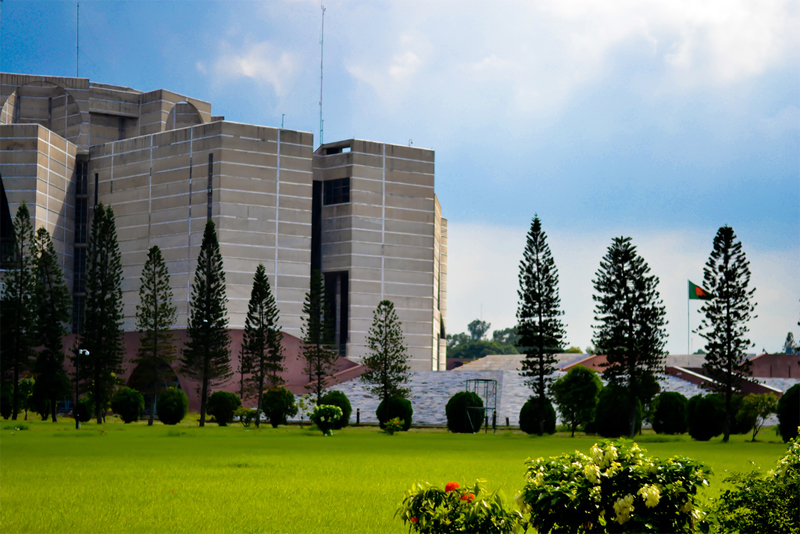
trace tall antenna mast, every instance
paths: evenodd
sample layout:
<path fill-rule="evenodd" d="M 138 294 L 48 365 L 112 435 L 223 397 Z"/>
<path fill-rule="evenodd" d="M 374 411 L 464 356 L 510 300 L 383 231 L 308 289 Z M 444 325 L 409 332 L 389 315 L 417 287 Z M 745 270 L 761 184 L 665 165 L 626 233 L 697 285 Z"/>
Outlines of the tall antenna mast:
<path fill-rule="evenodd" d="M 321 5 L 322 17 L 321 34 L 320 45 L 321 49 L 320 72 L 320 98 L 319 102 L 320 112 L 320 145 L 323 145 L 323 123 L 324 125 L 323 116 L 323 63 L 324 41 L 324 16 L 326 9 L 323 4 Z"/>
<path fill-rule="evenodd" d="M 79 77 L 79 0 L 76 3 L 76 77 Z"/>

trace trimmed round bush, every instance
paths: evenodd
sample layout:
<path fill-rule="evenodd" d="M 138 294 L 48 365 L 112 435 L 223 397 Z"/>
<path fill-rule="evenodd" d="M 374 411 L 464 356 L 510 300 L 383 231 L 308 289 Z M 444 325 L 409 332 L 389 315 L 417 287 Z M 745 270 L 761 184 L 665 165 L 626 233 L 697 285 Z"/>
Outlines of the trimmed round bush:
<path fill-rule="evenodd" d="M 531 398 L 522 406 L 519 416 L 519 421 L 520 429 L 528 434 L 538 434 L 540 430 L 539 407 L 539 397 Z M 544 420 L 544 425 L 543 429 L 544 433 L 551 434 L 555 433 L 556 427 L 556 413 L 550 400 L 545 396 L 541 412 Z"/>
<path fill-rule="evenodd" d="M 209 398 L 207 406 L 207 410 L 215 419 L 219 426 L 224 426 L 233 421 L 234 413 L 241 405 L 241 401 L 238 396 L 233 393 L 225 391 L 216 391 Z"/>
<path fill-rule="evenodd" d="M 89 397 L 80 397 L 73 410 L 73 415 L 75 419 L 80 422 L 87 422 L 92 418 L 95 408 L 94 403 Z"/>
<path fill-rule="evenodd" d="M 697 395 L 689 399 L 687 406 L 687 415 L 688 431 L 692 438 L 699 441 L 706 441 L 723 433 L 723 420 L 725 416 L 724 409 L 720 396 L 715 394 L 709 394 L 707 395 Z"/>
<path fill-rule="evenodd" d="M 380 403 L 376 411 L 377 416 L 380 424 L 380 428 L 386 430 L 386 424 L 391 420 L 397 418 L 403 422 L 402 431 L 408 431 L 412 423 L 413 409 L 411 402 L 407 399 L 399 397 L 395 397 L 384 400 Z"/>
<path fill-rule="evenodd" d="M 135 389 L 126 387 L 117 390 L 114 394 L 112 398 L 111 404 L 113 412 L 117 414 L 127 424 L 138 420 L 144 409 L 144 399 L 141 393 Z"/>
<path fill-rule="evenodd" d="M 262 399 L 262 407 L 263 412 L 269 420 L 273 428 L 277 428 L 281 424 L 286 425 L 288 418 L 297 414 L 298 409 L 295 403 L 295 397 L 293 393 L 282 386 L 281 386 L 264 392 Z"/>
<path fill-rule="evenodd" d="M 319 404 L 324 405 L 338 406 L 342 411 L 342 417 L 334 424 L 333 429 L 337 430 L 349 425 L 349 421 L 352 411 L 351 403 L 345 394 L 339 391 L 330 391 L 321 396 Z"/>
<path fill-rule="evenodd" d="M 160 421 L 164 424 L 170 425 L 174 425 L 178 423 L 184 418 L 188 411 L 188 407 L 189 403 L 187 395 L 180 389 L 170 387 L 158 393 L 156 411 Z"/>
<path fill-rule="evenodd" d="M 483 422 L 484 414 L 483 410 L 469 409 L 472 408 L 483 408 L 483 402 L 480 396 L 473 392 L 462 391 L 457 393 L 451 397 L 446 406 L 446 410 L 447 426 L 450 431 L 456 433 L 475 433 L 481 429 Z"/>
<path fill-rule="evenodd" d="M 798 436 L 798 426 L 800 426 L 800 384 L 796 384 L 785 392 L 778 402 L 777 414 L 779 422 L 778 428 L 783 441 L 786 442 Z"/>
<path fill-rule="evenodd" d="M 686 432 L 687 426 L 686 419 L 688 399 L 680 393 L 676 392 L 663 392 L 654 400 L 653 405 L 652 425 L 655 432 L 661 434 L 681 434 Z"/>
<path fill-rule="evenodd" d="M 629 395 L 626 389 L 615 385 L 607 385 L 599 394 L 595 420 L 594 430 L 603 437 L 613 437 L 628 436 L 630 428 L 628 416 L 630 408 L 629 401 Z M 635 431 L 637 432 L 641 429 L 642 413 L 641 402 L 636 399 L 636 412 Z"/>
<path fill-rule="evenodd" d="M 338 406 L 330 405 L 318 405 L 314 407 L 313 411 L 310 415 L 310 419 L 325 436 L 329 436 L 332 435 L 332 430 L 337 422 L 342 416 L 342 410 Z"/>

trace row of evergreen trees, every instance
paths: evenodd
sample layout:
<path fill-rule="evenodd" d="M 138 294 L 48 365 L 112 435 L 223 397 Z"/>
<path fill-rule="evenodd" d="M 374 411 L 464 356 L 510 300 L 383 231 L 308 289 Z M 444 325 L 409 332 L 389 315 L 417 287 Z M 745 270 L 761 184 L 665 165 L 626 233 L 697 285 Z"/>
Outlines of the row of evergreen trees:
<path fill-rule="evenodd" d="M 637 400 L 652 396 L 651 387 L 657 374 L 664 372 L 666 338 L 666 312 L 657 288 L 660 279 L 651 274 L 648 264 L 638 253 L 630 237 L 618 237 L 613 239 L 593 279 L 596 323 L 593 340 L 597 353 L 607 355 L 603 376 L 610 384 L 623 387 L 628 395 L 627 411 L 628 435 L 632 437 L 636 431 Z M 715 236 L 711 253 L 704 269 L 704 286 L 711 294 L 700 310 L 705 315 L 698 332 L 706 341 L 705 372 L 714 379 L 725 401 L 724 440 L 728 441 L 733 415 L 732 396 L 739 389 L 742 378 L 751 372 L 746 350 L 751 347 L 747 324 L 756 305 L 751 301 L 755 290 L 749 287 L 750 277 L 749 263 L 732 228 L 723 225 Z M 521 372 L 538 402 L 539 434 L 544 431 L 546 398 L 555 368 L 557 354 L 566 344 L 558 286 L 558 273 L 539 218 L 534 216 L 519 270 L 518 345 L 525 354 Z"/>
<path fill-rule="evenodd" d="M 46 398 L 52 418 L 56 422 L 58 401 L 72 395 L 71 381 L 65 372 L 63 340 L 70 317 L 71 300 L 50 235 L 43 227 L 34 234 L 27 205 L 21 204 L 14 219 L 14 255 L 6 273 L 0 309 L 2 314 L 2 377 L 12 381 L 12 419 L 16 419 L 21 406 L 20 377 L 29 372 L 35 376 L 35 396 Z M 78 386 L 93 402 L 96 420 L 100 424 L 118 382 L 116 375 L 121 372 L 125 351 L 123 343 L 122 268 L 113 209 L 99 204 L 95 210 L 87 252 L 85 315 L 72 355 Z M 209 220 L 205 228 L 191 291 L 186 343 L 180 354 L 180 372 L 200 385 L 200 427 L 205 425 L 209 392 L 233 377 L 223 263 L 213 221 Z M 261 409 L 264 389 L 281 386 L 284 358 L 278 308 L 263 265 L 258 266 L 255 273 L 238 367 L 241 398 L 256 397 L 257 410 Z M 161 381 L 178 354 L 172 331 L 176 318 L 169 273 L 158 246 L 150 248 L 142 272 L 135 326 L 142 335 L 134 361 L 153 385 Z M 368 344 L 373 352 L 365 361 L 369 369 L 364 379 L 374 385 L 375 393 L 384 398 L 408 394 L 401 384 L 408 380 L 407 355 L 399 322 L 390 301 L 382 301 L 375 312 L 377 330 L 370 330 Z M 314 272 L 303 308 L 304 316 L 302 354 L 317 403 L 339 356 L 333 345 L 333 322 L 320 273 Z M 153 425 L 153 409 L 148 424 Z"/>

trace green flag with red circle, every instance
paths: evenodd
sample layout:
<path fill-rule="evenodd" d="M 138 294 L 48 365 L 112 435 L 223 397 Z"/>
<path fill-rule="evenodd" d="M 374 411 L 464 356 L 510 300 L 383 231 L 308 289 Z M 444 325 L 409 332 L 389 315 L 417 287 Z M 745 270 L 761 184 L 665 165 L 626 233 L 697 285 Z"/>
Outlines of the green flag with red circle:
<path fill-rule="evenodd" d="M 707 291 L 701 287 L 695 284 L 688 280 L 689 298 L 691 300 L 708 300 L 712 299 L 712 295 Z"/>

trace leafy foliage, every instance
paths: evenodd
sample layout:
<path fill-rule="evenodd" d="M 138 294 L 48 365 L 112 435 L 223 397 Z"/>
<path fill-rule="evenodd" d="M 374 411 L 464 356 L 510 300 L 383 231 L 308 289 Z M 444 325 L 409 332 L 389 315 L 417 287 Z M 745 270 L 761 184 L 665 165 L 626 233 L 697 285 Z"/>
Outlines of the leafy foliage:
<path fill-rule="evenodd" d="M 143 268 L 139 293 L 140 302 L 136 308 L 136 326 L 141 335 L 136 358 L 134 362 L 145 369 L 153 388 L 153 406 L 155 406 L 159 387 L 164 379 L 164 364 L 169 365 L 175 358 L 176 352 L 171 329 L 175 323 L 177 310 L 173 302 L 173 294 L 170 285 L 170 276 L 159 247 L 154 246 L 149 249 L 147 259 Z M 153 425 L 155 410 L 150 410 L 148 425 Z"/>
<path fill-rule="evenodd" d="M 561 351 L 565 334 L 564 325 L 560 318 L 563 314 L 560 308 L 560 299 L 558 287 L 558 272 L 538 216 L 534 216 L 519 270 L 519 303 L 517 311 L 518 324 L 516 330 L 518 337 L 517 346 L 524 348 L 525 356 L 520 374 L 526 378 L 525 383 L 539 400 L 536 406 L 544 407 L 546 394 L 551 383 L 556 361 L 555 354 Z M 539 428 L 537 432 L 540 436 L 545 430 L 545 414 L 541 414 L 537 419 Z"/>
<path fill-rule="evenodd" d="M 650 268 L 633 246 L 629 237 L 614 238 L 601 262 L 594 281 L 595 319 L 600 325 L 595 326 L 593 341 L 598 352 L 606 355 L 607 361 L 603 376 L 609 383 L 623 387 L 627 393 L 626 406 L 620 406 L 620 413 L 627 414 L 627 435 L 632 437 L 636 433 L 637 401 L 646 404 L 648 400 L 645 385 L 654 375 L 663 372 L 666 340 L 666 312 L 657 290 L 658 278 L 650 274 Z"/>
<path fill-rule="evenodd" d="M 747 358 L 747 351 L 752 345 L 747 336 L 749 329 L 747 325 L 755 308 L 752 299 L 756 288 L 749 288 L 750 276 L 749 262 L 732 228 L 723 225 L 718 231 L 713 241 L 713 248 L 704 270 L 704 285 L 714 298 L 704 301 L 700 311 L 704 316 L 697 331 L 706 341 L 705 348 L 707 352 L 703 366 L 705 373 L 715 380 L 714 388 L 724 396 L 723 441 L 728 441 L 736 413 L 732 405 L 733 394 L 740 390 L 743 378 L 751 374 L 751 362 Z"/>
<path fill-rule="evenodd" d="M 514 346 L 518 344 L 519 336 L 517 332 L 516 326 L 498 330 L 494 330 L 492 334 L 492 341 L 501 344 Z"/>
<path fill-rule="evenodd" d="M 122 301 L 122 272 L 121 255 L 117 238 L 114 213 L 110 206 L 106 208 L 101 202 L 95 210 L 92 222 L 87 252 L 86 294 L 84 323 L 77 348 L 88 350 L 89 354 L 80 356 L 80 376 L 88 382 L 95 401 L 95 414 L 98 424 L 102 423 L 103 409 L 109 402 L 116 384 L 114 374 L 121 372 L 124 350 L 122 339 L 123 306 Z"/>
<path fill-rule="evenodd" d="M 554 383 L 551 390 L 556 402 L 562 420 L 569 425 L 573 436 L 578 426 L 586 426 L 594 420 L 599 394 L 603 387 L 602 382 L 595 371 L 581 365 L 576 365 Z"/>
<path fill-rule="evenodd" d="M 298 407 L 295 403 L 295 396 L 293 393 L 282 386 L 274 387 L 264 393 L 262 400 L 262 410 L 269 420 L 273 428 L 277 428 L 281 424 L 287 424 L 288 417 L 294 417 L 298 412 Z"/>
<path fill-rule="evenodd" d="M 186 393 L 179 389 L 170 387 L 160 392 L 157 398 L 157 408 L 159 419 L 163 424 L 174 425 L 178 423 L 184 418 L 188 411 L 189 402 Z"/>
<path fill-rule="evenodd" d="M 686 432 L 687 426 L 687 407 L 688 401 L 686 397 L 680 393 L 676 392 L 663 392 L 655 400 L 653 406 L 652 424 L 655 432 L 661 434 L 681 434 Z"/>
<path fill-rule="evenodd" d="M 242 366 L 250 372 L 249 389 L 257 391 L 257 411 L 260 411 L 265 384 L 275 388 L 284 382 L 280 374 L 284 369 L 283 363 L 284 359 L 282 340 L 283 334 L 279 326 L 279 311 L 268 280 L 263 264 L 259 264 L 255 273 L 244 331 L 243 352 L 246 359 Z M 256 426 L 260 428 L 260 415 L 255 418 Z"/>
<path fill-rule="evenodd" d="M 785 442 L 798 437 L 798 427 L 800 427 L 800 384 L 795 384 L 784 393 L 778 403 L 777 412 L 779 423 L 779 432 L 782 438 Z"/>
<path fill-rule="evenodd" d="M 405 424 L 404 420 L 400 419 L 399 417 L 395 417 L 385 422 L 385 423 L 382 427 L 384 432 L 391 435 L 404 429 Z"/>
<path fill-rule="evenodd" d="M 522 431 L 528 434 L 540 434 L 544 433 L 551 434 L 555 433 L 556 427 L 556 414 L 551 402 L 547 397 L 543 399 L 532 397 L 522 406 L 519 417 L 519 424 Z"/>
<path fill-rule="evenodd" d="M 241 406 L 241 399 L 233 393 L 225 391 L 216 391 L 209 397 L 208 406 L 208 413 L 214 417 L 219 426 L 227 426 L 228 423 L 232 422 L 235 411 Z"/>
<path fill-rule="evenodd" d="M 343 392 L 334 390 L 325 393 L 320 400 L 320 404 L 337 406 L 341 409 L 342 413 L 339 419 L 333 424 L 333 429 L 337 430 L 349 425 L 349 421 L 352 411 L 351 403 L 348 398 Z"/>
<path fill-rule="evenodd" d="M 308 375 L 312 390 L 316 397 L 319 405 L 326 379 L 332 374 L 338 355 L 333 351 L 334 330 L 332 318 L 327 303 L 323 278 L 319 271 L 314 271 L 311 275 L 309 291 L 306 295 L 303 307 L 304 323 L 302 330 L 303 335 L 302 354 L 306 364 L 306 371 Z"/>
<path fill-rule="evenodd" d="M 627 413 L 629 409 L 630 395 L 622 386 L 610 384 L 601 390 L 598 399 L 594 424 L 594 430 L 603 437 L 618 437 L 630 434 L 630 423 L 627 417 L 620 416 Z M 640 431 L 643 414 L 640 401 L 635 398 L 635 406 L 634 433 Z"/>
<path fill-rule="evenodd" d="M 322 431 L 323 435 L 329 436 L 332 435 L 332 430 L 342 416 L 342 410 L 337 406 L 319 404 L 314 407 L 313 411 L 308 414 L 311 421 L 313 423 Z"/>
<path fill-rule="evenodd" d="M 483 401 L 480 396 L 473 392 L 462 391 L 455 394 L 450 398 L 446 406 L 447 427 L 451 432 L 458 433 L 474 433 L 480 430 L 483 424 L 483 410 L 476 410 L 471 408 L 483 408 Z"/>
<path fill-rule="evenodd" d="M 92 417 L 92 415 L 95 411 L 95 406 L 93 401 L 88 397 L 81 397 L 77 402 L 73 410 L 73 417 L 80 422 L 88 422 Z"/>
<path fill-rule="evenodd" d="M 117 390 L 114 394 L 111 402 L 112 410 L 121 417 L 124 423 L 136 422 L 144 409 L 144 398 L 140 392 L 132 388 L 125 387 Z"/>
<path fill-rule="evenodd" d="M 257 416 L 258 410 L 250 408 L 244 407 L 240 407 L 235 410 L 234 415 L 234 419 L 239 421 L 244 427 L 249 427 L 251 423 L 255 420 Z"/>
<path fill-rule="evenodd" d="M 478 341 L 482 340 L 491 327 L 491 323 L 486 322 L 479 319 L 476 319 L 468 324 L 467 328 L 470 333 L 470 337 L 472 341 Z"/>
<path fill-rule="evenodd" d="M 471 487 L 462 487 L 454 482 L 448 483 L 443 490 L 428 483 L 418 483 L 406 492 L 403 500 L 396 514 L 409 526 L 411 532 L 429 534 L 467 532 L 472 533 L 502 533 L 523 532 L 525 527 L 522 515 L 507 504 L 500 493 L 488 493 L 484 486 L 484 481 L 479 480 Z"/>
<path fill-rule="evenodd" d="M 368 384 L 367 390 L 382 401 L 394 397 L 405 397 L 409 395 L 410 389 L 402 386 L 409 381 L 408 355 L 401 323 L 390 300 L 382 300 L 374 311 L 373 322 L 367 334 L 367 345 L 369 352 L 367 356 L 363 358 L 362 363 L 367 369 L 359 378 L 363 383 Z"/>
<path fill-rule="evenodd" d="M 411 427 L 413 416 L 413 408 L 411 402 L 404 398 L 394 397 L 382 401 L 378 406 L 376 413 L 381 428 L 386 430 L 388 422 L 394 419 L 399 419 L 403 421 L 401 430 L 406 431 Z"/>
<path fill-rule="evenodd" d="M 746 474 L 738 473 L 725 479 L 726 483 L 732 484 L 732 488 L 725 491 L 716 502 L 716 510 L 719 532 L 727 533 L 778 532 L 792 534 L 800 534 L 800 497 L 800 440 L 796 438 L 790 441 L 788 451 L 777 463 L 776 467 L 764 475 L 754 471 Z"/>
<path fill-rule="evenodd" d="M 724 415 L 724 410 L 721 398 L 715 394 L 709 394 L 707 395 L 697 395 L 689 399 L 687 406 L 687 424 L 689 433 L 691 437 L 699 441 L 706 441 L 722 433 L 722 419 Z"/>
<path fill-rule="evenodd" d="M 187 331 L 188 339 L 182 355 L 181 370 L 187 377 L 200 383 L 200 427 L 204 426 L 210 389 L 226 382 L 232 375 L 230 364 L 230 338 L 226 305 L 227 301 L 222 258 L 213 221 L 208 220 L 205 228 L 192 287 Z"/>
<path fill-rule="evenodd" d="M 646 451 L 634 443 L 622 441 L 603 441 L 592 446 L 588 455 L 577 452 L 547 459 L 528 460 L 525 486 L 517 498 L 522 514 L 530 513 L 530 524 L 541 534 L 556 532 L 658 532 L 691 533 L 703 514 L 698 510 L 696 497 L 698 488 L 707 484 L 708 468 L 689 458 L 676 457 L 666 460 L 646 456 Z"/>
<path fill-rule="evenodd" d="M 778 397 L 770 392 L 763 394 L 751 394 L 744 397 L 743 401 L 738 413 L 744 418 L 749 420 L 753 420 L 753 429 L 751 441 L 755 441 L 755 438 L 769 416 L 777 411 L 778 403 Z"/>
<path fill-rule="evenodd" d="M 447 358 L 454 358 L 477 359 L 492 354 L 518 354 L 517 350 L 513 345 L 503 344 L 493 341 L 487 341 L 469 341 L 448 349 Z"/>

